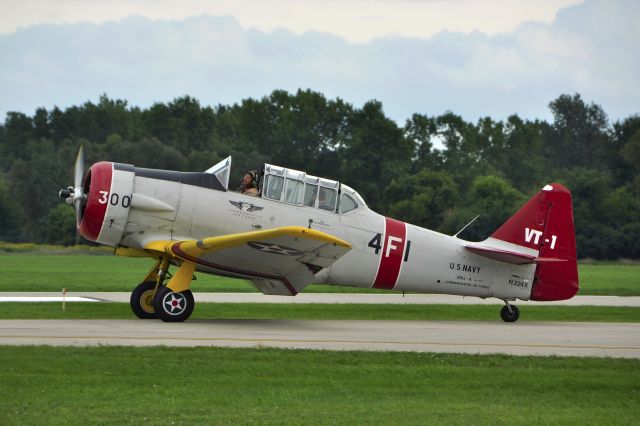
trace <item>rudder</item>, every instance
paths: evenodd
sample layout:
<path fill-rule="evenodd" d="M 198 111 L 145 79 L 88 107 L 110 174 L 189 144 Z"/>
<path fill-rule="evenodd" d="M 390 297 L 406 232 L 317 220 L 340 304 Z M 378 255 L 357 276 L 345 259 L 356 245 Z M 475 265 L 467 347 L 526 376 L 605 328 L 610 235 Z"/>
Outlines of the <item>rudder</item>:
<path fill-rule="evenodd" d="M 526 203 L 519 211 L 502 225 L 490 238 L 501 240 L 538 251 L 537 264 L 530 299 L 542 301 L 564 300 L 573 297 L 577 292 L 579 288 L 576 247 L 571 194 L 567 188 L 557 183 L 553 183 L 546 186 Z"/>

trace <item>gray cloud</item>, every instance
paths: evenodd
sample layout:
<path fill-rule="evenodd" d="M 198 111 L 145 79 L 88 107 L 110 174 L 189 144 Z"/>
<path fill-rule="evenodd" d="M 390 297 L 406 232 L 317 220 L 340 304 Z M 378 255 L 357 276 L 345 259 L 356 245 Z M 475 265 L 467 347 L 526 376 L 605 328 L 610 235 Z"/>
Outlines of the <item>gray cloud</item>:
<path fill-rule="evenodd" d="M 232 17 L 199 16 L 177 21 L 152 21 L 139 17 L 103 24 L 38 25 L 0 36 L 0 115 L 14 109 L 30 113 L 38 106 L 68 106 L 96 99 L 103 92 L 142 107 L 189 93 L 206 104 L 235 103 L 246 97 L 261 97 L 276 89 L 309 88 L 359 104 L 373 98 L 381 100 L 390 116 L 401 122 L 415 112 L 433 114 L 451 110 L 473 120 L 486 115 L 501 119 L 513 113 L 530 118 L 548 118 L 547 103 L 562 93 L 579 92 L 586 98 L 602 105 L 614 119 L 640 112 L 640 58 L 635 54 L 640 37 L 640 29 L 634 22 L 640 14 L 640 3 L 633 1 L 589 1 L 561 10 L 553 24 L 526 23 L 511 33 L 492 36 L 481 33 L 440 33 L 428 39 L 390 37 L 356 45 L 332 34 L 313 32 L 297 35 L 285 30 L 267 32 L 244 28 Z"/>

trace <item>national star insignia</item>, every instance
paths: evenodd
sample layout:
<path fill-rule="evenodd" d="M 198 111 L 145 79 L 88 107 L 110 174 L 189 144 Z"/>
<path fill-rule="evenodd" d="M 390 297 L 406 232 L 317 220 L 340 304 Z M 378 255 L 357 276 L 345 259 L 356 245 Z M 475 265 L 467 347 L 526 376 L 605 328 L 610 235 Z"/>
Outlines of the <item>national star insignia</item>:
<path fill-rule="evenodd" d="M 171 300 L 166 300 L 166 298 L 164 303 L 165 303 L 172 314 L 177 308 L 177 310 L 181 310 L 182 308 L 181 303 L 182 305 L 183 298 L 176 298 L 174 294 L 171 294 Z"/>
<path fill-rule="evenodd" d="M 303 254 L 303 252 L 299 250 L 292 248 L 272 243 L 256 241 L 250 241 L 246 244 L 257 250 L 267 253 L 290 256 L 297 256 Z"/>

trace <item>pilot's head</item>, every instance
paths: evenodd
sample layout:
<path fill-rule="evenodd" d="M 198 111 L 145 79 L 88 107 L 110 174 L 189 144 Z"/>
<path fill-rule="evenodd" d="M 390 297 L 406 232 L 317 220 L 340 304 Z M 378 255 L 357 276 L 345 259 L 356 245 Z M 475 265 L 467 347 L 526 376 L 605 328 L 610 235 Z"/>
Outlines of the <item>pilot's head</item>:
<path fill-rule="evenodd" d="M 243 178 L 242 183 L 246 188 L 253 187 L 257 186 L 256 185 L 257 179 L 257 171 L 253 170 L 247 172 L 246 173 Z"/>

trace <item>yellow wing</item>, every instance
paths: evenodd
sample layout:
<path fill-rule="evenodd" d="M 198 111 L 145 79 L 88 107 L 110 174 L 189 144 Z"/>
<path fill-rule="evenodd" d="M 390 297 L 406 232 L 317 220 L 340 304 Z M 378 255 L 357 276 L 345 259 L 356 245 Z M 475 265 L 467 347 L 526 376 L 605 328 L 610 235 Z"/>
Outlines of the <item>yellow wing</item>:
<path fill-rule="evenodd" d="M 191 240 L 175 242 L 157 241 L 148 244 L 145 249 L 166 252 L 182 260 L 195 264 L 197 269 L 207 272 L 250 279 L 257 288 L 265 294 L 295 295 L 313 282 L 316 273 L 331 265 L 351 249 L 351 244 L 321 231 L 293 226 L 206 238 L 201 240 Z"/>

